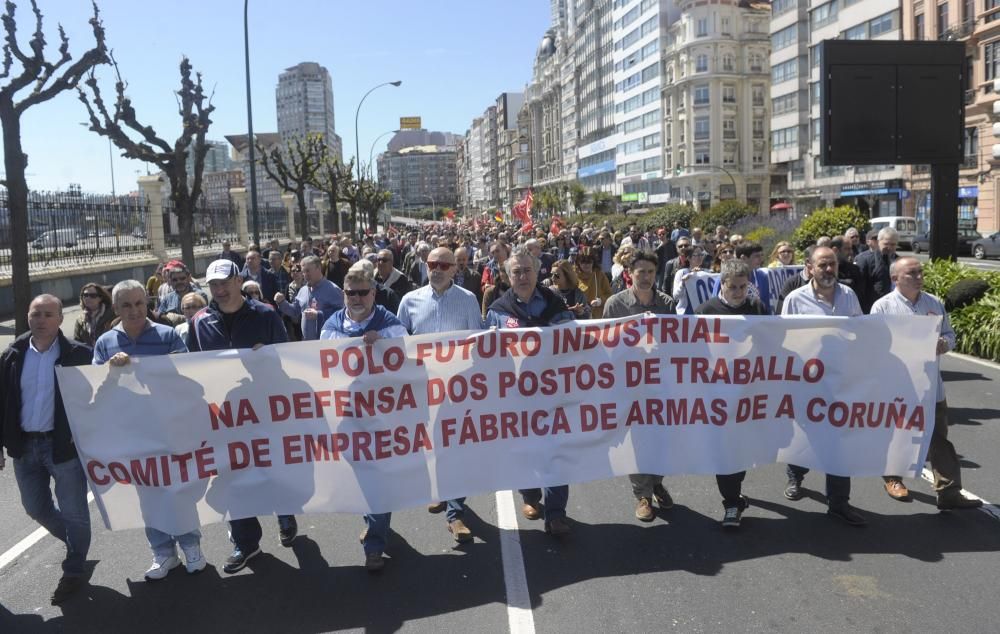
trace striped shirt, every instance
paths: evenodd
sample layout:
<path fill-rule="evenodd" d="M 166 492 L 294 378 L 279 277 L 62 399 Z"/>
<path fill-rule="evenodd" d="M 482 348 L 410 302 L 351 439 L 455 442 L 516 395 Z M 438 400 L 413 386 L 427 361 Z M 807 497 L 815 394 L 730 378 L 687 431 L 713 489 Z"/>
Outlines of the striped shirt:
<path fill-rule="evenodd" d="M 465 330 L 479 330 L 483 328 L 481 309 L 475 295 L 471 292 L 453 283 L 450 287 L 440 294 L 428 285 L 407 293 L 403 298 L 397 312 L 398 319 L 409 332 L 414 335 Z"/>
<path fill-rule="evenodd" d="M 943 304 L 938 298 L 925 292 L 920 292 L 916 302 L 911 302 L 897 289 L 878 299 L 873 305 L 870 314 L 889 314 L 942 316 L 940 336 L 948 342 L 948 351 L 952 350 L 956 344 L 956 335 Z M 945 395 L 943 379 L 939 369 L 937 378 L 938 390 L 937 402 L 945 400 Z"/>
<path fill-rule="evenodd" d="M 131 356 L 152 356 L 189 351 L 184 342 L 172 327 L 155 323 L 147 318 L 145 328 L 136 340 L 131 339 L 120 324 L 104 334 L 98 339 L 94 350 L 93 365 L 102 365 L 118 352 L 123 352 Z"/>

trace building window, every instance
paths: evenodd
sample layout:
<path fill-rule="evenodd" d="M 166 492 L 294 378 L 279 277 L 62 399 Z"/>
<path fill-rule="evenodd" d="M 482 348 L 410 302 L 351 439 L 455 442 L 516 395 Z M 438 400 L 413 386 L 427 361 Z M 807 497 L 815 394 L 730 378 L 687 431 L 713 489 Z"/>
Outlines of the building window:
<path fill-rule="evenodd" d="M 937 6 L 937 35 L 938 39 L 942 39 L 948 29 L 948 10 L 949 4 L 946 2 Z"/>
<path fill-rule="evenodd" d="M 707 140 L 710 138 L 710 122 L 709 117 L 696 117 L 694 124 L 694 141 Z"/>
<path fill-rule="evenodd" d="M 696 21 L 696 37 L 706 37 L 708 34 L 708 22 L 707 18 L 698 18 Z"/>
<path fill-rule="evenodd" d="M 751 53 L 749 56 L 749 67 L 751 72 L 762 72 L 763 68 L 763 56 L 757 53 Z"/>
<path fill-rule="evenodd" d="M 736 89 L 734 85 L 725 84 L 722 88 L 722 97 L 723 103 L 729 103 L 736 104 Z"/>
<path fill-rule="evenodd" d="M 810 107 L 820 106 L 821 99 L 820 98 L 820 89 L 821 85 L 820 82 L 814 82 L 809 84 L 810 96 Z"/>
<path fill-rule="evenodd" d="M 923 13 L 919 13 L 914 16 L 914 40 L 925 40 L 925 17 Z"/>
<path fill-rule="evenodd" d="M 734 140 L 737 138 L 736 127 L 736 121 L 732 118 L 727 118 L 722 121 L 723 138 L 729 140 Z"/>
<path fill-rule="evenodd" d="M 725 54 L 723 57 L 723 72 L 734 72 L 734 58 L 732 54 Z"/>
<path fill-rule="evenodd" d="M 869 22 L 869 27 L 870 37 L 874 38 L 892 31 L 896 29 L 896 10 L 875 18 Z"/>
<path fill-rule="evenodd" d="M 762 151 L 755 149 L 752 156 L 752 163 L 754 167 L 760 167 L 764 165 L 764 155 Z"/>
<path fill-rule="evenodd" d="M 776 84 L 797 78 L 798 72 L 798 59 L 791 59 L 789 61 L 774 65 L 771 70 L 772 74 L 772 83 Z"/>
<path fill-rule="evenodd" d="M 821 66 L 822 48 L 822 43 L 820 43 L 812 47 L 811 47 L 809 51 L 811 63 L 811 67 L 815 68 Z"/>
<path fill-rule="evenodd" d="M 699 54 L 696 58 L 696 65 L 695 72 L 708 72 L 708 56 L 705 54 Z"/>
<path fill-rule="evenodd" d="M 966 127 L 964 133 L 963 145 L 964 149 L 964 155 L 966 158 L 966 164 L 971 159 L 978 157 L 978 127 Z"/>
<path fill-rule="evenodd" d="M 831 1 L 814 9 L 810 15 L 811 23 L 811 29 L 815 30 L 833 22 L 837 20 L 838 8 L 837 0 L 831 0 Z"/>
<path fill-rule="evenodd" d="M 798 142 L 798 127 L 791 127 L 771 131 L 771 144 L 774 149 L 796 146 Z"/>
<path fill-rule="evenodd" d="M 723 154 L 723 165 L 735 165 L 736 161 L 736 154 L 734 151 L 726 150 Z"/>
<path fill-rule="evenodd" d="M 773 0 L 772 5 L 772 17 L 778 16 L 796 7 L 797 5 L 797 0 Z"/>
<path fill-rule="evenodd" d="M 798 93 L 791 93 L 783 96 L 772 98 L 772 115 L 778 115 L 787 112 L 798 110 Z"/>
<path fill-rule="evenodd" d="M 731 34 L 731 17 L 725 16 L 721 18 L 720 30 L 722 34 L 727 35 Z"/>
<path fill-rule="evenodd" d="M 754 139 L 764 139 L 764 119 L 754 119 L 752 123 L 752 135 Z"/>
<path fill-rule="evenodd" d="M 710 94 L 708 85 L 697 85 L 694 89 L 694 105 L 708 105 L 710 102 Z"/>
<path fill-rule="evenodd" d="M 984 76 L 987 81 L 992 80 L 1000 76 L 1000 46 L 1000 40 L 988 43 L 983 46 L 984 70 Z"/>
<path fill-rule="evenodd" d="M 988 11 L 995 8 L 1000 7 L 1000 0 L 985 0 L 984 11 Z M 988 23 L 1000 19 L 1000 12 L 994 12 L 994 13 L 987 15 L 984 19 L 986 23 Z"/>
<path fill-rule="evenodd" d="M 844 31 L 844 39 L 851 40 L 863 40 L 868 39 L 868 23 L 863 23 Z"/>
<path fill-rule="evenodd" d="M 694 149 L 695 159 L 695 165 L 711 165 L 711 160 L 709 148 L 707 147 L 698 147 Z"/>
<path fill-rule="evenodd" d="M 797 41 L 797 32 L 798 26 L 796 23 L 773 34 L 771 38 L 772 40 L 772 52 L 777 51 L 792 45 Z"/>
<path fill-rule="evenodd" d="M 765 91 L 765 87 L 759 84 L 754 84 L 752 87 L 752 105 L 756 107 L 763 107 L 765 104 L 764 97 Z"/>

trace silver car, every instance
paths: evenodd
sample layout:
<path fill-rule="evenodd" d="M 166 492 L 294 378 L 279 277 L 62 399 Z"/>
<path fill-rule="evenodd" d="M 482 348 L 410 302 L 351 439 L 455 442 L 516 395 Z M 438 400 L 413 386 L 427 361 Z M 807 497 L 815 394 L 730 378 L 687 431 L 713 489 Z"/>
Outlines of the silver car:
<path fill-rule="evenodd" d="M 975 241 L 971 243 L 972 253 L 975 258 L 980 260 L 992 257 L 1000 257 L 1000 232 L 996 232 L 988 236 Z"/>

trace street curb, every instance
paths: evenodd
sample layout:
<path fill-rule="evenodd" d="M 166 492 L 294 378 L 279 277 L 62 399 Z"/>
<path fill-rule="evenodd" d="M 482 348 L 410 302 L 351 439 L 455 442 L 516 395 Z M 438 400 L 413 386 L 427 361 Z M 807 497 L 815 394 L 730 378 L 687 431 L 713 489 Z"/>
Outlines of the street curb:
<path fill-rule="evenodd" d="M 969 355 L 955 352 L 949 352 L 947 354 L 962 360 L 988 367 L 995 370 L 1000 370 L 1000 364 L 994 362 Z"/>

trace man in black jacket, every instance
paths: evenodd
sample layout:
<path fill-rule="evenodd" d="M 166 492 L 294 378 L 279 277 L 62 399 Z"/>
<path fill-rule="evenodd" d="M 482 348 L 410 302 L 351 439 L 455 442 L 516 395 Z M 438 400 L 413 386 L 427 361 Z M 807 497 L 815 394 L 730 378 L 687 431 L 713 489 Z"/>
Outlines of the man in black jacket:
<path fill-rule="evenodd" d="M 63 575 L 51 598 L 52 605 L 59 604 L 80 589 L 86 583 L 85 562 L 91 539 L 86 477 L 76 451 L 55 375 L 55 367 L 90 365 L 93 351 L 87 346 L 68 340 L 60 330 L 63 318 L 61 301 L 55 296 L 44 294 L 35 298 L 29 306 L 28 321 L 30 331 L 17 338 L 0 357 L 0 469 L 6 466 L 2 446 L 13 460 L 14 471 L 23 507 L 29 516 L 66 545 L 67 553 L 62 565 Z M 56 509 L 50 489 L 51 480 L 55 482 Z"/>
<path fill-rule="evenodd" d="M 676 241 L 676 248 L 679 256 L 666 262 L 661 271 L 658 271 L 658 290 L 670 296 L 673 294 L 673 289 L 675 273 L 680 270 L 689 267 L 689 259 L 693 250 L 692 246 L 691 237 L 683 236 Z"/>
<path fill-rule="evenodd" d="M 876 300 L 892 291 L 892 283 L 890 277 L 890 265 L 897 259 L 896 249 L 898 242 L 898 234 L 896 230 L 890 227 L 885 227 L 877 233 L 877 248 L 864 252 L 855 259 L 855 264 L 860 273 L 860 288 L 853 289 L 858 297 L 863 313 L 869 314 L 872 306 Z"/>

